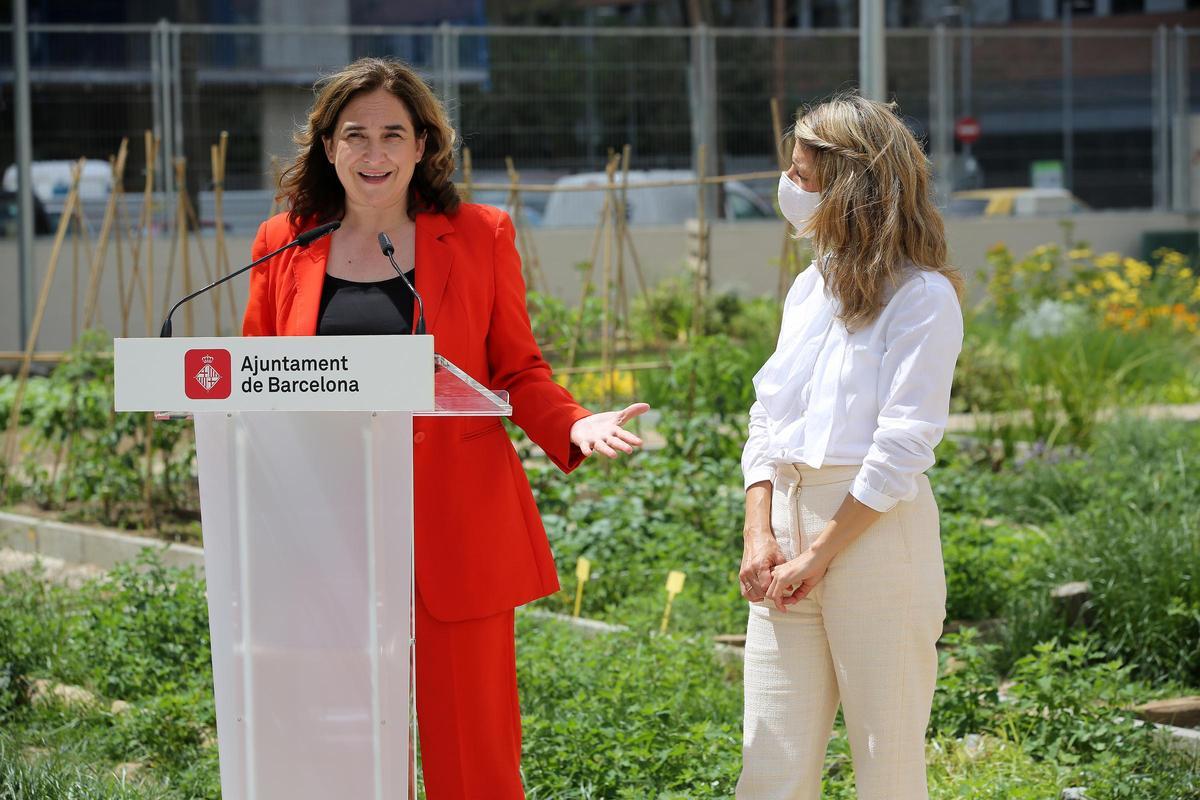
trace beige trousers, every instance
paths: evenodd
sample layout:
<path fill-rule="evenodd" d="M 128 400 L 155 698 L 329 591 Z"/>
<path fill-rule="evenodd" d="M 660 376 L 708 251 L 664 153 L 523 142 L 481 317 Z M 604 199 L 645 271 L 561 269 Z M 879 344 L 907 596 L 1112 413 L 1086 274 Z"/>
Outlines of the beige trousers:
<path fill-rule="evenodd" d="M 815 800 L 820 797 L 823 762 L 840 701 L 851 748 L 859 800 L 927 800 L 925 737 L 937 673 L 936 645 L 945 615 L 945 586 L 937 508 L 927 478 L 920 477 L 918 496 L 884 515 L 834 559 L 824 579 L 808 597 L 782 613 L 766 603 L 750 603 L 745 659 L 743 769 L 736 791 L 738 800 Z M 788 559 L 808 548 L 843 501 L 859 468 L 845 465 L 814 469 L 801 465 L 778 469 L 772 496 L 772 528 Z"/>

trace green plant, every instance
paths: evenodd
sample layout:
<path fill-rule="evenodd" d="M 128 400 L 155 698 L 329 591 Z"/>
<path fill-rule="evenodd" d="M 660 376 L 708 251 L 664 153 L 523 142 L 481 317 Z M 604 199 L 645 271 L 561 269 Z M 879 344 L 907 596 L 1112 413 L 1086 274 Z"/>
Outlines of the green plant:
<path fill-rule="evenodd" d="M 162 523 L 195 516 L 194 444 L 187 421 L 150 422 L 144 414 L 115 414 L 112 375 L 111 340 L 96 331 L 86 333 L 48 378 L 32 378 L 21 418 L 26 419 L 22 440 L 24 458 L 19 469 L 7 475 L 9 500 L 21 499 L 77 517 L 119 527 L 139 527 L 147 522 Z"/>

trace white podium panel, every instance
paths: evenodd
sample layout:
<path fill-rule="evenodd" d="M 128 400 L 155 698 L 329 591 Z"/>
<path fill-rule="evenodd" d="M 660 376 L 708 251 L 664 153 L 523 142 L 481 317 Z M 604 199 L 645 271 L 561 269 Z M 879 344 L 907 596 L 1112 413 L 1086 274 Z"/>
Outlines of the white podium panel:
<path fill-rule="evenodd" d="M 196 412 L 195 418 L 223 800 L 304 800 L 405 798 L 408 794 L 412 506 L 412 416 L 404 412 Z"/>

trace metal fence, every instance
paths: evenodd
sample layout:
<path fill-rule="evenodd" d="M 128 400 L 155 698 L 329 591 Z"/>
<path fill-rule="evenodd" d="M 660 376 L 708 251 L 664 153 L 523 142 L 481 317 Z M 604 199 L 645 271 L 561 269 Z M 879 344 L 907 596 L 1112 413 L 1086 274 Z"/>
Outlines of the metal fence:
<path fill-rule="evenodd" d="M 406 59 L 423 72 L 450 109 L 477 170 L 502 172 L 510 156 L 525 176 L 602 169 L 607 151 L 631 145 L 633 168 L 693 168 L 701 144 L 710 156 L 707 173 L 771 169 L 777 141 L 769 100 L 778 97 L 785 125 L 796 107 L 854 84 L 857 73 L 858 32 L 684 29 L 420 27 L 312 27 L 162 24 L 154 25 L 37 25 L 29 27 L 35 160 L 108 157 L 125 135 L 133 141 L 126 184 L 140 185 L 142 130 L 153 129 L 162 139 L 158 170 L 160 191 L 174 192 L 173 158 L 187 157 L 189 189 L 203 189 L 211 178 L 207 153 L 223 129 L 230 132 L 226 188 L 258 191 L 271 185 L 271 157 L 289 158 L 291 133 L 312 100 L 312 82 L 361 55 L 390 55 Z M 887 36 L 887 88 L 916 132 L 926 138 L 943 199 L 955 188 L 1030 185 L 1035 171 L 1061 173 L 1063 183 L 1093 208 L 1191 209 L 1198 202 L 1191 131 L 1200 105 L 1191 75 L 1200 63 L 1196 33 L 1180 30 L 939 29 L 890 31 Z M 12 29 L 0 36 L 0 164 L 14 160 Z M 954 142 L 954 120 L 969 115 L 978 120 L 983 134 L 972 146 Z"/>

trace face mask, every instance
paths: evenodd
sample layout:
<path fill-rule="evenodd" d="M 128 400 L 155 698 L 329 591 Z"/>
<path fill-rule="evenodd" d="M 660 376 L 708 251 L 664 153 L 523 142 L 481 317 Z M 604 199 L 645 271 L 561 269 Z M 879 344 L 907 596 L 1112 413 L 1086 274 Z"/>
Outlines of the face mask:
<path fill-rule="evenodd" d="M 784 171 L 781 175 L 778 188 L 778 200 L 780 209 L 784 217 L 806 238 L 811 237 L 811 232 L 805 232 L 804 227 L 812 217 L 820 201 L 819 193 L 805 191 L 795 184 Z"/>

